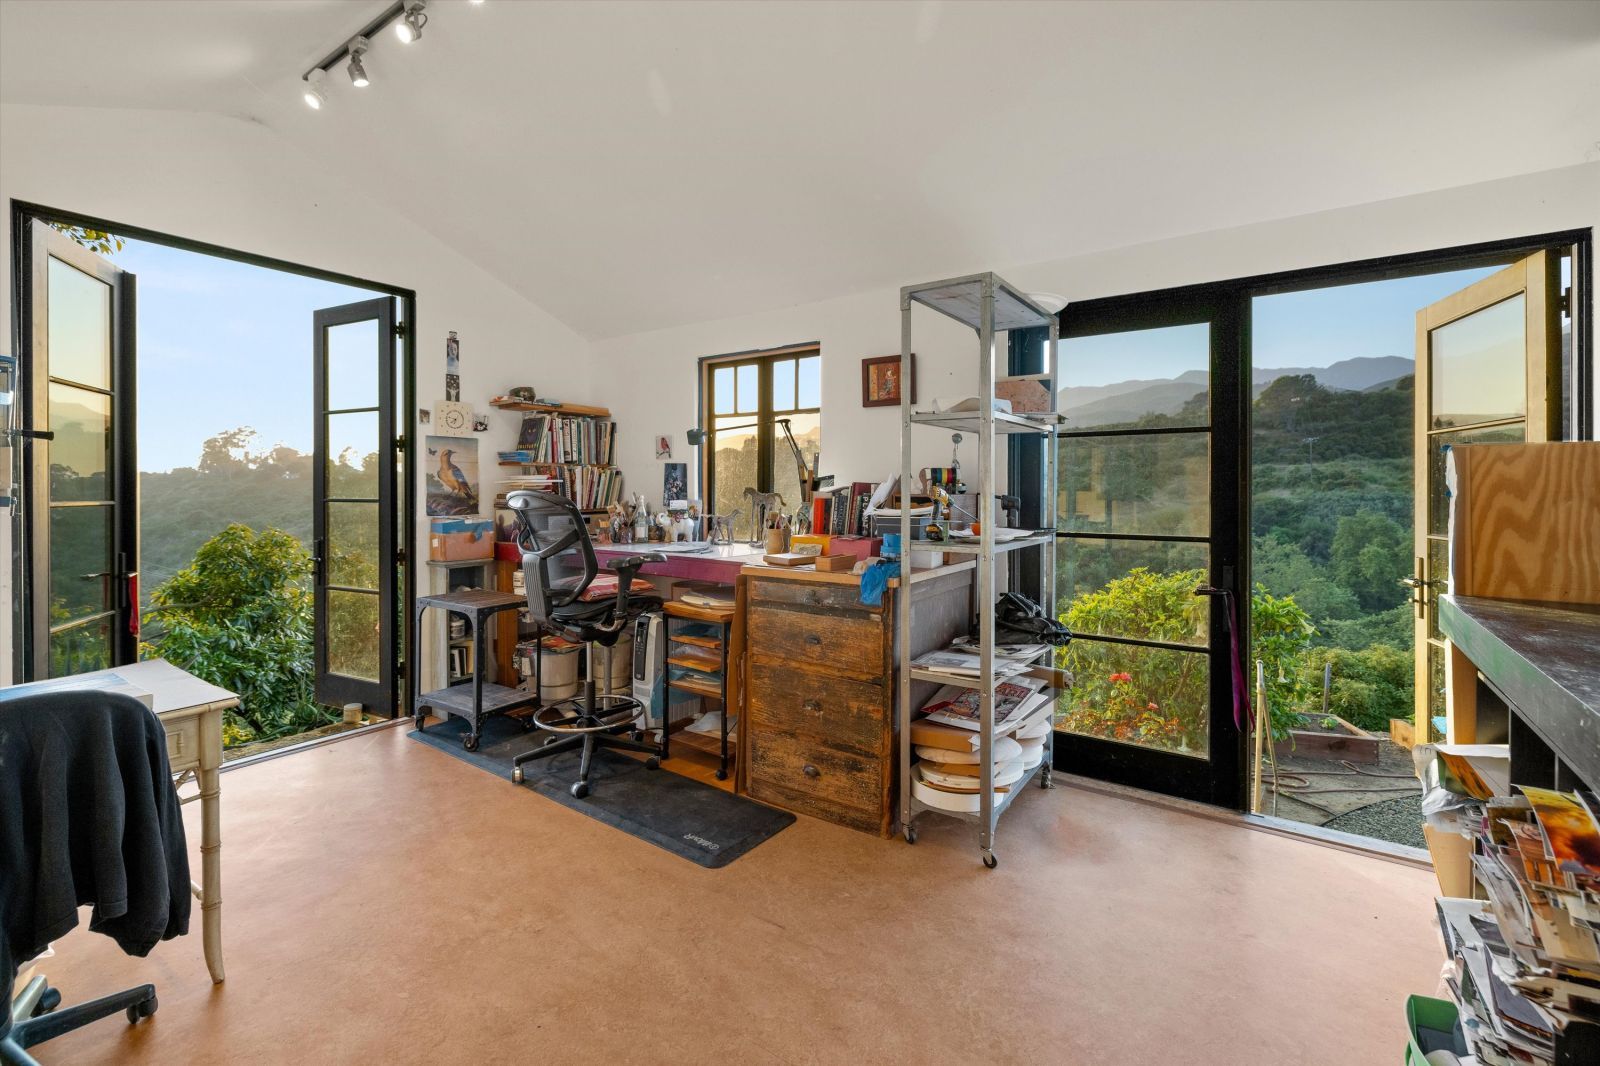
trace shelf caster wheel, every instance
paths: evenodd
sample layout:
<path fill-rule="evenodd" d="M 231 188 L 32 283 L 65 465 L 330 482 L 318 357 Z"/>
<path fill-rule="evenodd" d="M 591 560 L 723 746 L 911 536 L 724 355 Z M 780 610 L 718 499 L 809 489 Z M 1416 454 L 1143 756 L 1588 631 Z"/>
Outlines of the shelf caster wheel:
<path fill-rule="evenodd" d="M 54 988 L 46 988 L 35 1006 L 33 1013 L 35 1017 L 46 1014 L 58 1008 L 62 1001 L 62 997 L 60 991 Z"/>
<path fill-rule="evenodd" d="M 524 770 L 519 766 L 513 768 L 511 779 L 513 783 L 519 785 L 524 783 Z"/>
<path fill-rule="evenodd" d="M 574 783 L 569 790 L 572 796 L 579 799 L 585 798 L 589 793 L 589 788 L 585 782 L 580 781 Z"/>
<path fill-rule="evenodd" d="M 727 779 L 728 775 L 726 771 L 721 769 L 718 769 L 715 774 L 715 778 L 719 781 L 724 781 Z"/>
<path fill-rule="evenodd" d="M 983 864 L 990 869 L 995 869 L 998 864 L 997 856 L 991 851 L 984 851 L 982 858 Z"/>
<path fill-rule="evenodd" d="M 480 737 L 470 734 L 462 738 L 462 744 L 464 749 L 468 752 L 476 752 L 480 746 Z"/>
<path fill-rule="evenodd" d="M 650 756 L 645 761 L 644 765 L 649 770 L 655 770 L 659 768 L 661 764 L 661 759 L 657 756 Z"/>
<path fill-rule="evenodd" d="M 146 1001 L 130 1006 L 126 1010 L 126 1015 L 130 1024 L 137 1024 L 141 1019 L 152 1016 L 158 1008 L 157 997 L 153 996 Z"/>
<path fill-rule="evenodd" d="M 1047 772 L 1040 775 L 1040 788 L 1046 790 L 1053 789 L 1054 785 L 1050 774 Z"/>
<path fill-rule="evenodd" d="M 911 825 L 906 825 L 903 829 L 903 835 L 905 840 L 908 845 L 913 845 L 917 842 L 918 836 L 916 828 Z"/>

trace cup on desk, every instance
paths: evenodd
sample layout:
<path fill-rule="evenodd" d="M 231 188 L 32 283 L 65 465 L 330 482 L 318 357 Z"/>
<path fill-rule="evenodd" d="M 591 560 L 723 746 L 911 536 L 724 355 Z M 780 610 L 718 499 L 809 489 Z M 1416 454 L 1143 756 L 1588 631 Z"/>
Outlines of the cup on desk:
<path fill-rule="evenodd" d="M 789 533 L 787 529 L 779 528 L 766 530 L 765 541 L 765 550 L 767 554 L 775 555 L 787 552 L 789 544 Z"/>

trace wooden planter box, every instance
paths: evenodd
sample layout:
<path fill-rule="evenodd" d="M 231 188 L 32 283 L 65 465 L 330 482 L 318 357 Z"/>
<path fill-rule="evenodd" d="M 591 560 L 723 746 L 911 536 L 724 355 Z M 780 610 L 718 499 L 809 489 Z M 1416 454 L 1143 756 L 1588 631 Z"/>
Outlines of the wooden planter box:
<path fill-rule="evenodd" d="M 1324 721 L 1331 721 L 1333 727 L 1327 731 L 1308 729 L 1291 730 L 1288 738 L 1274 743 L 1274 753 L 1277 758 L 1296 757 L 1335 760 L 1342 759 L 1365 764 L 1377 764 L 1380 758 L 1380 738 L 1372 735 L 1335 715 L 1318 715 L 1301 716 L 1307 720 L 1320 724 Z"/>

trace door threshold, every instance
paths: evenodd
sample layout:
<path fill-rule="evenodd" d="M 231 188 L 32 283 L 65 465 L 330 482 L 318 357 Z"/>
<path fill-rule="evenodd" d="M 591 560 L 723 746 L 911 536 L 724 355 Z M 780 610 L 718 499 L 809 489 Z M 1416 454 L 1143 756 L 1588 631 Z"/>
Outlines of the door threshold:
<path fill-rule="evenodd" d="M 1252 814 L 1056 771 L 1055 778 L 1072 787 L 1173 810 L 1245 828 L 1430 871 L 1434 868 L 1427 850 L 1361 836 L 1266 815 Z"/>
<path fill-rule="evenodd" d="M 392 719 L 329 735 L 310 739 L 303 742 L 225 762 L 219 769 L 224 772 L 241 767 L 254 765 L 314 748 L 360 737 L 368 736 L 377 731 L 411 723 L 413 719 L 409 716 L 398 716 Z"/>

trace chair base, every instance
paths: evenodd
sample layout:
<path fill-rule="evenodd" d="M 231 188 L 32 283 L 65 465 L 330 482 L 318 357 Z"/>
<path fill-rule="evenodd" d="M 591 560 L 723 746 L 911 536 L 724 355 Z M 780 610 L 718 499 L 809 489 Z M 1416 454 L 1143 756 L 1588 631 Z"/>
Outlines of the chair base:
<path fill-rule="evenodd" d="M 117 1013 L 125 1013 L 131 1025 L 155 1013 L 158 1006 L 155 985 L 146 984 L 82 1004 L 56 1010 L 61 1000 L 59 991 L 48 986 L 43 976 L 34 976 L 10 1005 L 12 1024 L 9 1032 L 0 1038 L 0 1062 L 7 1066 L 38 1066 L 37 1060 L 28 1055 L 26 1049 Z"/>
<path fill-rule="evenodd" d="M 523 763 L 577 749 L 581 750 L 579 777 L 569 790 L 575 798 L 583 798 L 589 794 L 589 777 L 595 751 L 604 748 L 637 752 L 651 756 L 646 762 L 647 769 L 659 768 L 663 750 L 658 746 L 627 738 L 618 733 L 629 729 L 643 711 L 643 705 L 630 697 L 597 697 L 593 680 L 587 683 L 584 698 L 551 705 L 535 716 L 534 721 L 540 728 L 559 734 L 560 738 L 513 757 L 512 781 L 520 785 L 524 780 Z M 565 704 L 575 705 L 582 713 L 562 720 L 540 720 L 549 711 L 558 713 Z M 608 709 L 597 712 L 597 699 L 607 701 Z M 631 709 L 632 713 L 619 721 L 614 720 Z"/>

